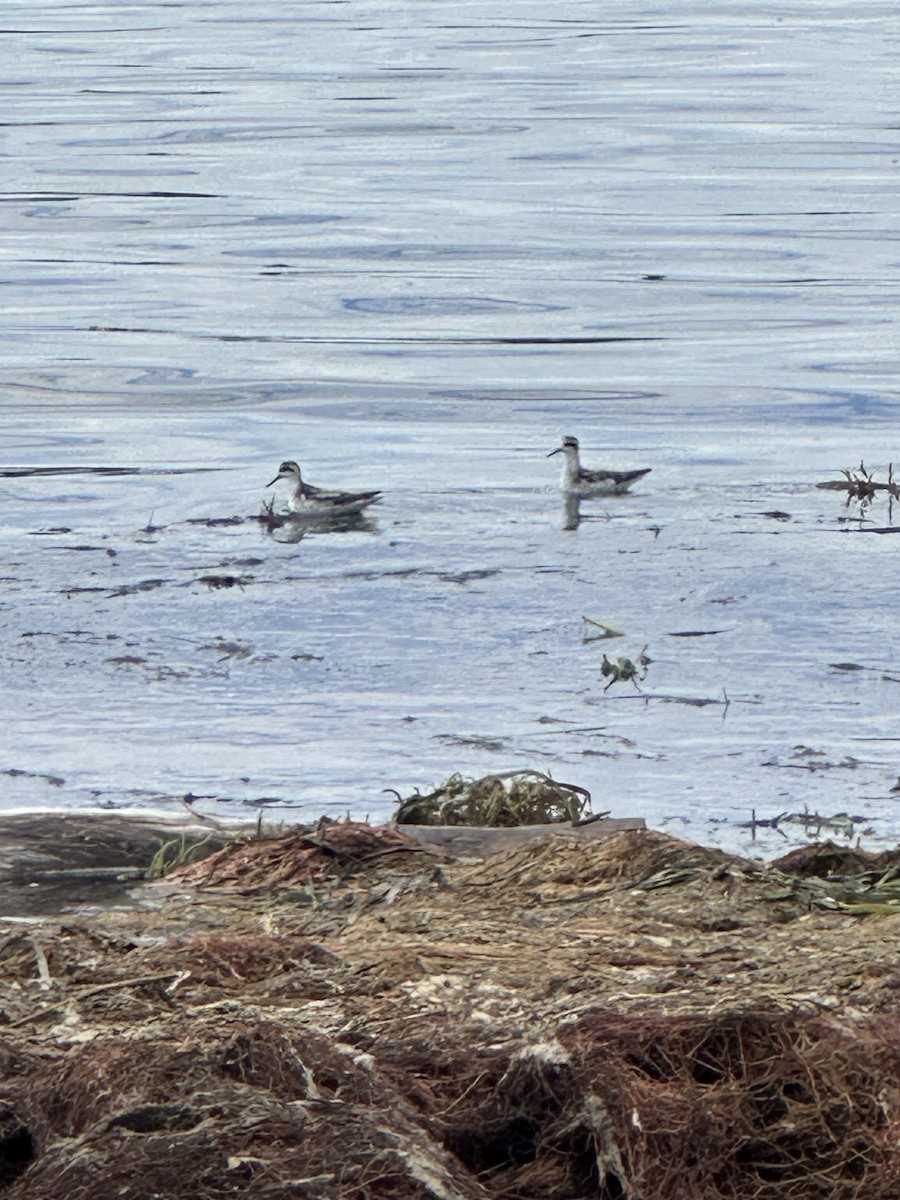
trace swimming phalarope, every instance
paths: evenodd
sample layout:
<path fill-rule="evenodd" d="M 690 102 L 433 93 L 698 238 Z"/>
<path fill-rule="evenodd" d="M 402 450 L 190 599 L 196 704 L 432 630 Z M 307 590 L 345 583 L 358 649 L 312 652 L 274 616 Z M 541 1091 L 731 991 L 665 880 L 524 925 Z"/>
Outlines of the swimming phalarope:
<path fill-rule="evenodd" d="M 563 492 L 581 497 L 603 494 L 620 494 L 625 492 L 639 479 L 650 472 L 651 468 L 638 469 L 629 471 L 599 470 L 588 470 L 581 467 L 579 453 L 579 443 L 576 437 L 566 436 L 559 447 L 546 456 L 548 457 L 561 453 L 565 456 L 560 485 Z"/>
<path fill-rule="evenodd" d="M 319 488 L 303 481 L 299 466 L 295 461 L 281 462 L 277 476 L 266 486 L 270 487 L 283 480 L 292 485 L 287 497 L 287 511 L 289 515 L 316 517 L 343 516 L 359 512 L 379 499 L 381 492 L 375 491 L 349 493 Z"/>

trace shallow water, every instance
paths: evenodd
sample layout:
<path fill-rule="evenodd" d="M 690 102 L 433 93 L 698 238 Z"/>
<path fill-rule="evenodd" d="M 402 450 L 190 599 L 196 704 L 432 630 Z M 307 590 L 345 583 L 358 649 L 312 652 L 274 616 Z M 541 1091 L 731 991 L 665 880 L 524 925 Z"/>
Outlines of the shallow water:
<path fill-rule="evenodd" d="M 747 820 L 804 811 L 861 817 L 846 829 L 873 847 L 900 837 L 898 690 L 892 536 L 870 533 L 893 518 L 882 492 L 868 511 L 814 485 L 864 461 L 886 480 L 897 410 L 895 114 L 899 49 L 892 9 L 878 5 L 772 6 L 750 15 L 722 2 L 709 7 L 562 4 L 477 6 L 219 4 L 160 5 L 5 6 L 4 39 L 16 68 L 7 90 L 2 422 L 2 765 L 0 806 L 193 807 L 221 817 L 390 814 L 394 790 L 428 789 L 448 775 L 534 767 L 591 789 L 596 807 L 703 840 L 748 848 Z M 274 541 L 254 518 L 282 458 L 297 457 L 314 483 L 385 491 L 370 526 Z M 563 432 L 580 436 L 587 464 L 654 467 L 631 496 L 584 503 L 578 528 L 567 528 L 552 450 Z M 635 655 L 646 645 L 651 661 L 640 689 L 602 677 L 602 656 Z M 773 854 L 812 829 L 758 830 L 755 849 Z M 622 639 L 585 642 L 584 615 L 622 630 Z"/>

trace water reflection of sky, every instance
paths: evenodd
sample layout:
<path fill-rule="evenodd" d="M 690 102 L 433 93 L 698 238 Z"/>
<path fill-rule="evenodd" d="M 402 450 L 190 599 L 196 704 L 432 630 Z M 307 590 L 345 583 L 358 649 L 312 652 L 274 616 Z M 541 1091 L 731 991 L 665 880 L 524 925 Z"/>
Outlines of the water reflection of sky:
<path fill-rule="evenodd" d="M 591 788 L 597 807 L 733 845 L 733 823 L 802 810 L 869 816 L 878 837 L 896 839 L 893 537 L 860 533 L 859 511 L 813 485 L 863 461 L 881 477 L 895 454 L 894 143 L 876 131 L 892 121 L 897 69 L 878 9 L 863 22 L 835 13 L 734 16 L 731 7 L 659 11 L 649 25 L 624 7 L 596 13 L 573 1 L 553 13 L 530 3 L 483 14 L 453 3 L 417 15 L 351 3 L 303 21 L 281 7 L 128 5 L 111 23 L 97 10 L 7 11 L 19 85 L 10 90 L 4 152 L 15 169 L 4 203 L 3 466 L 141 468 L 142 474 L 0 475 L 4 590 L 0 705 L 8 735 L 0 804 L 169 804 L 189 792 L 211 811 L 242 814 L 262 799 L 300 814 L 390 811 L 389 789 L 427 788 L 447 775 L 533 766 Z M 374 527 L 269 538 L 254 518 L 274 467 L 296 456 L 314 483 L 384 490 Z M 654 467 L 630 497 L 564 510 L 546 454 L 565 432 L 579 435 L 589 464 Z M 602 655 L 636 654 L 646 643 L 651 662 L 641 695 L 624 683 L 603 692 Z M 583 615 L 624 630 L 617 642 L 583 644 Z M 869 526 L 888 523 L 883 496 L 868 511 Z M 761 832 L 763 850 L 785 845 L 776 832 Z"/>

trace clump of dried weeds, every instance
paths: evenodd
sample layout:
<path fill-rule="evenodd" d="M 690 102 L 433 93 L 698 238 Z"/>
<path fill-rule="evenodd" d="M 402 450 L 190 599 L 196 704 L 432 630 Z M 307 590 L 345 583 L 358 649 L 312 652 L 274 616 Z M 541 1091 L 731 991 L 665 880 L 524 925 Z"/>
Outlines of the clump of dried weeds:
<path fill-rule="evenodd" d="M 488 775 L 472 780 L 455 773 L 431 793 L 423 794 L 417 792 L 407 798 L 399 798 L 395 820 L 397 824 L 506 827 L 567 822 L 575 823 L 584 818 L 590 808 L 590 793 L 579 786 L 558 781 L 539 771 L 521 770 Z"/>

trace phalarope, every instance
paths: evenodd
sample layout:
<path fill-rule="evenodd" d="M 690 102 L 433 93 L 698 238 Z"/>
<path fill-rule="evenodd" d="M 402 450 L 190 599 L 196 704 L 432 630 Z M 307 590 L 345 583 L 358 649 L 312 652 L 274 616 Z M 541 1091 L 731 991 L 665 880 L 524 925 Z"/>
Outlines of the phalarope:
<path fill-rule="evenodd" d="M 357 492 L 352 493 L 319 488 L 303 481 L 299 465 L 294 461 L 281 462 L 277 476 L 266 486 L 270 487 L 283 480 L 292 485 L 287 497 L 287 512 L 292 515 L 324 518 L 332 516 L 337 517 L 360 512 L 380 498 L 380 491 Z"/>
<path fill-rule="evenodd" d="M 565 436 L 560 447 L 549 453 L 547 457 L 562 453 L 565 457 L 560 484 L 561 490 L 570 495 L 585 497 L 602 494 L 623 494 L 639 479 L 650 472 L 651 468 L 638 469 L 627 471 L 601 470 L 588 470 L 581 467 L 578 440 L 575 436 Z"/>

